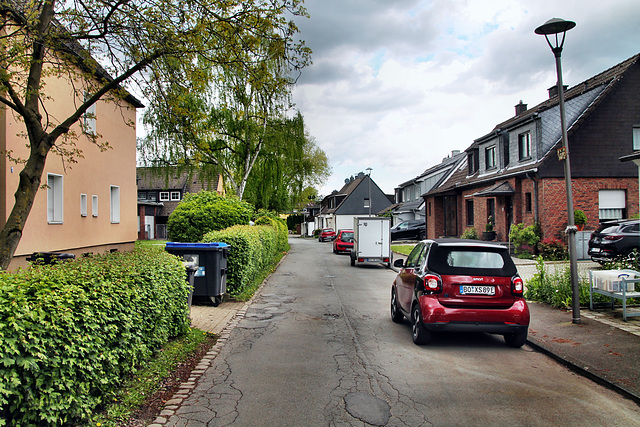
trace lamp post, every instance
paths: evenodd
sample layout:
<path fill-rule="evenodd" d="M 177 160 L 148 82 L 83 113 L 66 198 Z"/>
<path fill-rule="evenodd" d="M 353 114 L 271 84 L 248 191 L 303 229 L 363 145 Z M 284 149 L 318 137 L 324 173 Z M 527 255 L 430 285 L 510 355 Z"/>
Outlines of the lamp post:
<path fill-rule="evenodd" d="M 369 207 L 368 216 L 371 217 L 371 207 L 372 203 L 371 196 L 371 173 L 372 169 L 373 168 L 369 167 L 365 170 L 368 172 L 368 191 L 369 203 Z"/>
<path fill-rule="evenodd" d="M 552 18 L 542 25 L 535 29 L 535 34 L 544 35 L 556 59 L 557 83 L 562 136 L 562 151 L 559 151 L 559 159 L 564 159 L 564 169 L 567 203 L 568 226 L 565 232 L 568 236 L 569 245 L 570 267 L 570 272 L 572 291 L 572 309 L 573 317 L 572 321 L 575 325 L 581 323 L 580 315 L 579 282 L 577 268 L 576 239 L 577 228 L 574 223 L 574 215 L 570 163 L 567 130 L 565 118 L 565 109 L 564 92 L 562 76 L 561 55 L 564 43 L 566 32 L 576 26 L 575 22 L 565 20 L 557 18 Z M 549 36 L 555 36 L 555 43 L 552 43 Z"/>

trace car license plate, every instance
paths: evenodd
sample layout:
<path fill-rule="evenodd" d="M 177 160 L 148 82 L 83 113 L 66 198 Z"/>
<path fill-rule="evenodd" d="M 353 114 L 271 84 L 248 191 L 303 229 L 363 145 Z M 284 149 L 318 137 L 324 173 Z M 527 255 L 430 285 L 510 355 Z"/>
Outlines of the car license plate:
<path fill-rule="evenodd" d="M 600 248 L 591 248 L 591 252 L 593 253 L 597 253 L 600 252 Z"/>
<path fill-rule="evenodd" d="M 460 295 L 495 295 L 495 286 L 482 286 L 460 285 Z"/>

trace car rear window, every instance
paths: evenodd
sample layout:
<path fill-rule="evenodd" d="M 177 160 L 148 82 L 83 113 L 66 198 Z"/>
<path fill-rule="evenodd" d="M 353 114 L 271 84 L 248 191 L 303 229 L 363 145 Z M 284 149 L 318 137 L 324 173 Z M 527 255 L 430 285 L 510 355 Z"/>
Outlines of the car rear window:
<path fill-rule="evenodd" d="M 341 236 L 341 239 L 344 241 L 348 241 L 353 240 L 354 236 L 354 233 L 352 232 L 343 232 Z"/>
<path fill-rule="evenodd" d="M 517 270 L 506 249 L 502 250 L 498 248 L 494 249 L 478 247 L 456 247 L 438 246 L 432 248 L 429 254 L 428 269 L 437 273 L 445 275 L 474 275 L 493 276 L 510 277 L 516 274 Z"/>

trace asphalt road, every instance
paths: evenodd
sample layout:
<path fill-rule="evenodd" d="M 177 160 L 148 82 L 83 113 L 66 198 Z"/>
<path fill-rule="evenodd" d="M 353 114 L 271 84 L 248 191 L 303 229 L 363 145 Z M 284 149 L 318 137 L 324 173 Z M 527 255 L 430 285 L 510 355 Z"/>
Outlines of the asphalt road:
<path fill-rule="evenodd" d="M 394 325 L 389 316 L 390 285 L 396 274 L 380 265 L 362 265 L 351 268 L 348 255 L 333 255 L 331 244 L 309 239 L 291 238 L 291 252 L 264 285 L 252 304 L 190 396 L 167 422 L 172 426 L 343 426 L 386 425 L 392 426 L 453 425 L 469 426 L 482 425 L 640 425 L 640 408 L 617 394 L 573 373 L 549 358 L 525 346 L 521 349 L 508 348 L 501 337 L 484 334 L 454 334 L 437 336 L 432 344 L 420 348 L 412 343 L 409 323 Z"/>

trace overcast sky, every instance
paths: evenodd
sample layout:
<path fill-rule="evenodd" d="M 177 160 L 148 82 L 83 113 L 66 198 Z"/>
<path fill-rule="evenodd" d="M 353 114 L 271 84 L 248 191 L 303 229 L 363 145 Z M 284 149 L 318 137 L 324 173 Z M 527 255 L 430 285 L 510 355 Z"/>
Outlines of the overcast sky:
<path fill-rule="evenodd" d="M 636 0 L 468 0 L 304 0 L 311 18 L 297 20 L 301 37 L 312 50 L 313 64 L 304 70 L 293 93 L 294 100 L 318 146 L 326 152 L 334 174 L 320 190 L 320 196 L 341 188 L 345 178 L 371 167 L 373 179 L 385 193 L 392 194 L 398 185 L 415 177 L 440 161 L 454 150 L 464 150 L 476 139 L 489 133 L 495 125 L 512 117 L 520 100 L 532 107 L 547 99 L 547 88 L 556 84 L 555 59 L 543 36 L 535 35 L 534 30 L 552 17 L 575 21 L 578 25 L 567 33 L 562 59 L 564 84 L 573 86 L 640 52 L 640 2 Z"/>

